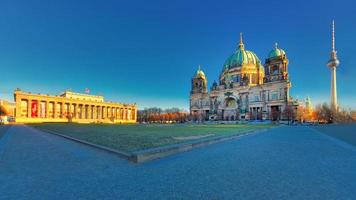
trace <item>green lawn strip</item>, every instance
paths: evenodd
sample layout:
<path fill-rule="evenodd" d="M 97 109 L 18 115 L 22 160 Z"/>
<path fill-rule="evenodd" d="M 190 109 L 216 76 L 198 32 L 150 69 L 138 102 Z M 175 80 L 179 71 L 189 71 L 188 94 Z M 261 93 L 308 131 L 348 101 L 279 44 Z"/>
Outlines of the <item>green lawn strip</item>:
<path fill-rule="evenodd" d="M 203 139 L 214 137 L 228 136 L 253 130 L 263 129 L 273 127 L 273 125 L 247 125 L 233 124 L 211 125 L 195 125 L 181 124 L 173 125 L 175 124 L 163 125 L 159 124 L 143 125 L 124 125 L 102 124 L 98 124 L 50 123 L 45 123 L 43 124 L 32 124 L 32 126 L 57 132 L 61 134 L 76 138 L 82 140 L 101 145 L 125 152 L 132 152 L 137 151 L 174 144 L 197 140 L 199 139 L 178 140 L 174 137 L 181 137 L 209 135 Z"/>

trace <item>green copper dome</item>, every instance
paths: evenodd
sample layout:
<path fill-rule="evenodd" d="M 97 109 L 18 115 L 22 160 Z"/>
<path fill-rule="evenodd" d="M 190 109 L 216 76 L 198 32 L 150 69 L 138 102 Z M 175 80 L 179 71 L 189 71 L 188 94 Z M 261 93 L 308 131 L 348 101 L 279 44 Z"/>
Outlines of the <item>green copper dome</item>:
<path fill-rule="evenodd" d="M 239 45 L 237 49 L 234 54 L 233 54 L 225 61 L 223 70 L 229 69 L 247 64 L 259 65 L 260 61 L 256 54 L 254 52 L 250 51 L 244 49 L 244 45 L 242 40 L 242 36 L 241 36 Z"/>
<path fill-rule="evenodd" d="M 275 45 L 274 49 L 269 52 L 268 58 L 280 57 L 281 56 L 285 55 L 285 51 L 283 49 L 279 48 L 277 43 L 275 43 Z"/>

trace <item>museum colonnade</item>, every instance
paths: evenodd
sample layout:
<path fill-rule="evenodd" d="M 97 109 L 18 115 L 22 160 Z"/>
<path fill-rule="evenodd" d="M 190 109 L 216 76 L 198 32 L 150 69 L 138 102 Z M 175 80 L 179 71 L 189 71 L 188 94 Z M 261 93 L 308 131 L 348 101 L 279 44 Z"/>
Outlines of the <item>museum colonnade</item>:
<path fill-rule="evenodd" d="M 77 102 L 55 101 L 33 99 L 27 98 L 29 99 L 21 99 L 21 105 L 19 106 L 21 109 L 19 113 L 21 117 L 32 118 L 56 118 L 77 119 L 108 120 L 136 120 L 136 110 L 128 106 L 117 106 L 107 105 L 111 103 L 105 103 L 87 102 L 83 103 Z"/>

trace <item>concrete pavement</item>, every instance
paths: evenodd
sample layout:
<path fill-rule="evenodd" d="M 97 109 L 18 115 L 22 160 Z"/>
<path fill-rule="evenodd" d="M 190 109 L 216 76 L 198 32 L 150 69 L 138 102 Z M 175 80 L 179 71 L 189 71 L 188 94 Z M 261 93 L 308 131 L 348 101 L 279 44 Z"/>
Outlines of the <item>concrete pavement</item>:
<path fill-rule="evenodd" d="M 264 133 L 244 137 L 240 139 L 217 144 L 137 165 L 121 159 L 112 154 L 53 135 L 23 126 L 12 126 L 0 140 L 0 199 L 356 199 L 356 147 L 306 127 L 282 127 L 270 130 Z"/>

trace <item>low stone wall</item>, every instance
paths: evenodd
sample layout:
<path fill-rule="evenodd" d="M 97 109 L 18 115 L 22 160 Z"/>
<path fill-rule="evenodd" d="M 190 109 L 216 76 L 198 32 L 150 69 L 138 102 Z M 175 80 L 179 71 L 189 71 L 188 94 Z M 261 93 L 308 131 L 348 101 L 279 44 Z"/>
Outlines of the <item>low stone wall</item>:
<path fill-rule="evenodd" d="M 166 146 L 162 147 L 154 148 L 146 150 L 134 152 L 133 154 L 134 162 L 139 163 L 164 157 L 178 153 L 188 151 L 197 148 L 217 143 L 229 140 L 235 139 L 248 135 L 266 131 L 267 129 L 262 129 L 260 130 L 255 130 L 242 133 L 234 134 L 236 135 L 222 136 L 210 138 L 209 138 L 182 143 Z"/>

